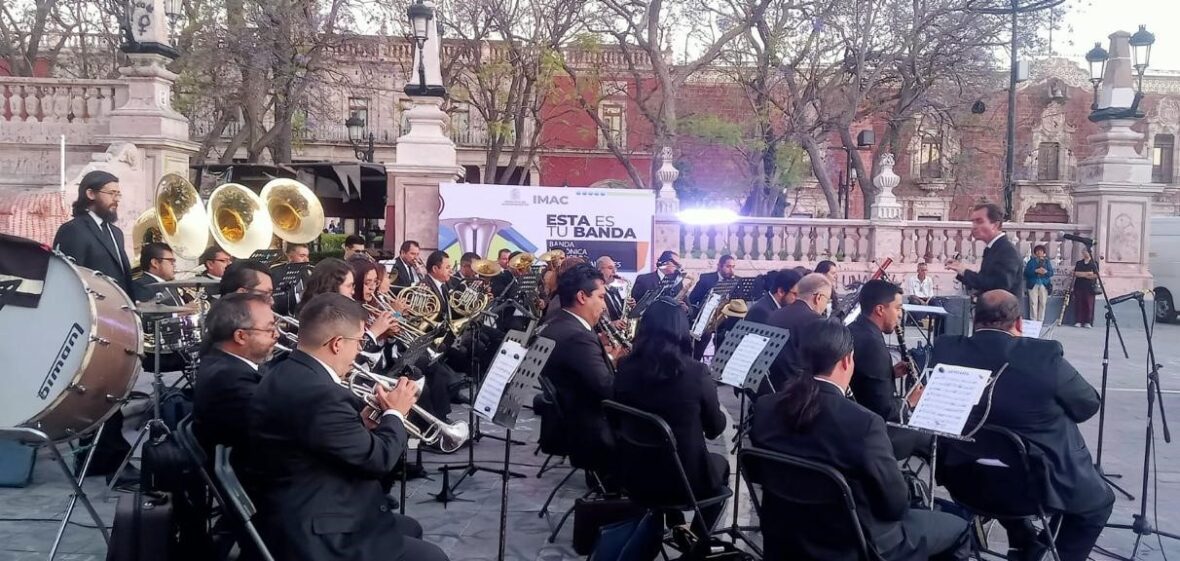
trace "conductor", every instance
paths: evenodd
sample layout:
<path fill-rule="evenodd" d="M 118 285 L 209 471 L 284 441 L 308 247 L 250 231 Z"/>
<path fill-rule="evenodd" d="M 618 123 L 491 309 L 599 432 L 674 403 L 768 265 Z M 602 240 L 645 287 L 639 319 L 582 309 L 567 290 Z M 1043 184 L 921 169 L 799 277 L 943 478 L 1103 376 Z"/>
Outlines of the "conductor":
<path fill-rule="evenodd" d="M 979 271 L 968 270 L 964 263 L 955 258 L 947 262 L 946 267 L 957 273 L 957 279 L 974 294 L 978 295 L 990 290 L 1003 290 L 1015 295 L 1024 295 L 1022 259 L 1018 251 L 1002 230 L 1003 212 L 1001 208 L 993 203 L 984 203 L 973 207 L 970 217 L 972 225 L 971 234 L 972 238 L 986 243 Z"/>

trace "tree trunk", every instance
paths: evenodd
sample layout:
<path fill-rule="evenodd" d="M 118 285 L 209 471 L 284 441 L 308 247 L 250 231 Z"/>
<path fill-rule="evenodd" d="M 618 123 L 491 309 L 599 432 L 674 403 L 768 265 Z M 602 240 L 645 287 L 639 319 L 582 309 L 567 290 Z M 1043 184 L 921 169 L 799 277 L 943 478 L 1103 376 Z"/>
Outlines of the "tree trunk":
<path fill-rule="evenodd" d="M 830 217 L 835 217 L 839 216 L 840 207 L 829 171 L 824 165 L 824 161 L 822 150 L 815 138 L 809 135 L 798 135 L 801 145 L 808 154 L 812 164 L 813 172 L 828 204 Z"/>

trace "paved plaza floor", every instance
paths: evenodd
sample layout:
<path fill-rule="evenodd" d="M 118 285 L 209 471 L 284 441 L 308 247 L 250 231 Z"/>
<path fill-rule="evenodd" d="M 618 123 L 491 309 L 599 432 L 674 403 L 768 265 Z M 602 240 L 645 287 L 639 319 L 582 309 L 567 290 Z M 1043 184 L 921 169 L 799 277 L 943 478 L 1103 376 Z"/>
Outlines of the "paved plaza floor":
<path fill-rule="evenodd" d="M 529 443 L 512 449 L 513 468 L 529 475 L 512 481 L 509 485 L 507 559 L 556 561 L 579 558 L 570 547 L 572 519 L 551 544 L 545 539 L 557 518 L 586 488 L 578 476 L 559 492 L 550 509 L 551 518 L 537 517 L 548 492 L 568 471 L 563 467 L 549 471 L 541 479 L 535 476 L 544 458 L 533 455 L 539 422 L 526 413 L 515 436 Z M 407 486 L 406 512 L 421 521 L 429 541 L 439 544 L 454 561 L 496 559 L 501 484 L 499 476 L 481 472 L 464 482 L 459 490 L 463 500 L 443 506 L 428 495 L 438 491 L 441 479 L 436 472 L 433 481 L 416 479 Z M 1146 408 L 1145 390 L 1146 346 L 1143 327 L 1125 326 L 1123 332 L 1130 358 L 1124 360 L 1114 340 L 1111 354 L 1106 434 L 1103 462 L 1107 472 L 1123 474 L 1118 482 L 1137 497 L 1140 493 Z M 32 486 L 18 489 L 0 489 L 0 561 L 45 559 L 68 498 L 68 485 L 43 451 L 38 461 Z M 1166 444 L 1158 427 L 1156 433 L 1155 477 L 1150 483 L 1153 500 L 1148 502 L 1148 515 L 1157 527 L 1180 534 L 1180 442 Z M 1159 325 L 1155 335 L 1157 360 L 1160 364 L 1164 406 L 1172 423 L 1180 422 L 1180 325 Z M 1054 335 L 1065 345 L 1066 357 L 1098 388 L 1102 366 L 1103 328 L 1091 329 L 1060 327 Z M 58 559 L 65 561 L 91 561 L 105 558 L 105 547 L 98 531 L 88 527 L 93 522 L 79 509 L 67 531 Z M 1138 559 L 1180 559 L 1180 541 L 1163 539 L 1163 548 L 1155 536 L 1143 540 Z M 111 524 L 116 496 L 104 496 L 103 478 L 93 477 L 85 483 L 105 524 Z M 503 462 L 503 443 L 487 438 L 474 447 L 477 464 L 494 468 Z M 1130 531 L 1107 529 L 1098 544 L 1121 554 L 1129 554 L 1135 536 Z M 1140 502 L 1119 497 L 1111 523 L 1129 523 Z M 463 463 L 466 453 L 447 456 L 424 454 L 424 464 L 431 471 L 446 463 Z M 1097 448 L 1097 418 L 1082 426 L 1092 452 Z M 732 417 L 737 415 L 737 403 L 729 391 L 722 391 L 723 403 Z M 721 451 L 732 430 L 713 444 L 714 451 Z M 993 546 L 1003 548 L 1002 531 L 996 529 Z M 749 507 L 743 491 L 742 520 L 749 519 Z M 1180 440 L 1180 424 L 1172 426 Z M 1108 559 L 1096 551 L 1093 559 Z M 919 340 L 915 332 L 907 341 Z"/>

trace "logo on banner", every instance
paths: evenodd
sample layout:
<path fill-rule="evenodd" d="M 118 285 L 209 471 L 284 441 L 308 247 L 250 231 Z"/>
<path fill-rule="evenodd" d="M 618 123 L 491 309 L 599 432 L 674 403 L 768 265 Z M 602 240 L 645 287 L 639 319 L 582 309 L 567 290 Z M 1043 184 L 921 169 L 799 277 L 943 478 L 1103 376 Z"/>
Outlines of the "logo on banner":
<path fill-rule="evenodd" d="M 502 206 L 528 206 L 529 204 L 522 196 L 520 189 L 511 189 L 509 196 L 509 200 L 503 202 Z"/>

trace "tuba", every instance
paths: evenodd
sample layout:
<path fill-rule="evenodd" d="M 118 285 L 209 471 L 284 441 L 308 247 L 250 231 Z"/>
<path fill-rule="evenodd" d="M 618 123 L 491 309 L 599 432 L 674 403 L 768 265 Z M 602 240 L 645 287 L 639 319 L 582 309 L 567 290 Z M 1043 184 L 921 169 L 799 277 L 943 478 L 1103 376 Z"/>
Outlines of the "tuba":
<path fill-rule="evenodd" d="M 236 183 L 226 183 L 216 188 L 210 196 L 207 207 L 211 222 L 210 226 L 214 238 L 222 249 L 236 258 L 249 258 L 255 251 L 270 248 L 274 230 L 262 199 L 247 187 Z"/>
<path fill-rule="evenodd" d="M 164 240 L 157 216 L 155 208 L 148 208 L 137 217 L 133 225 L 132 232 L 132 238 L 133 242 L 131 260 L 132 266 L 138 266 L 143 246 L 149 243 L 163 242 Z"/>
<path fill-rule="evenodd" d="M 288 243 L 307 243 L 317 238 L 324 228 L 325 216 L 323 208 L 318 198 L 310 188 L 295 179 L 277 178 L 268 182 L 262 189 L 259 197 L 267 209 L 270 221 L 273 225 L 273 234 Z"/>
<path fill-rule="evenodd" d="M 208 215 L 197 190 L 187 179 L 180 175 L 171 173 L 163 176 L 157 184 L 155 192 L 155 210 L 156 222 L 163 242 L 168 244 L 175 254 L 185 259 L 197 259 L 209 245 L 210 227 Z"/>

